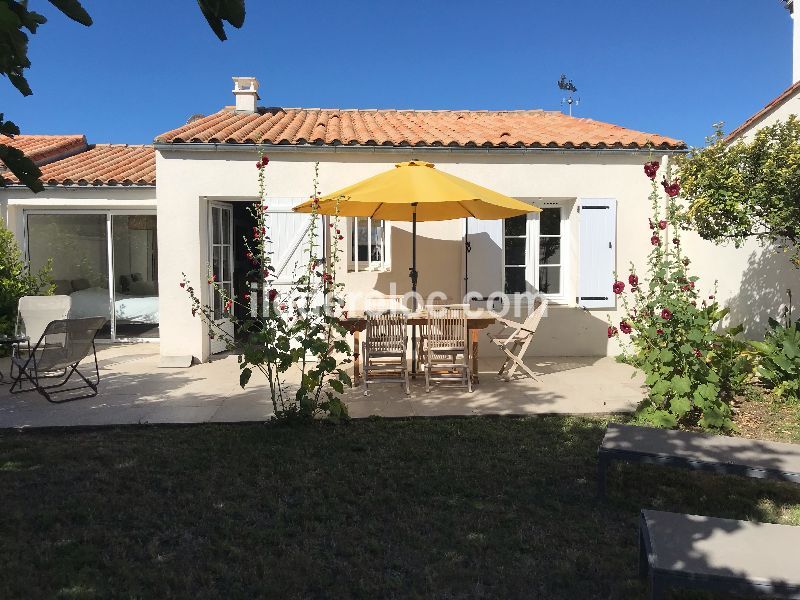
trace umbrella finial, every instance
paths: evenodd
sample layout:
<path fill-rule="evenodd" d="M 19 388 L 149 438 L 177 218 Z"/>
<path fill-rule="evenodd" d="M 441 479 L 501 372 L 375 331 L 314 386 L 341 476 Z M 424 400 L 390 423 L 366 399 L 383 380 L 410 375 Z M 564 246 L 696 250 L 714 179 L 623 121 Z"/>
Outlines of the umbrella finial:
<path fill-rule="evenodd" d="M 410 166 L 423 166 L 431 168 L 435 168 L 434 164 L 429 162 L 413 159 L 411 161 L 396 163 L 395 167 L 398 168 Z"/>

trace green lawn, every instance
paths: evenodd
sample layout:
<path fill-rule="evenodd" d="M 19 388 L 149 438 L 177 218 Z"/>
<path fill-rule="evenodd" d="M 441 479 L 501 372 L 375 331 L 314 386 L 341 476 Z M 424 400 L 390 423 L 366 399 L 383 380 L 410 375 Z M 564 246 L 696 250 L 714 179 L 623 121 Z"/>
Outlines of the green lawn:
<path fill-rule="evenodd" d="M 89 431 L 0 432 L 0 598 L 171 598 L 496 598 L 597 599 L 645 597 L 645 587 L 637 578 L 637 515 L 641 507 L 800 524 L 800 486 L 642 466 L 621 467 L 610 472 L 608 503 L 595 501 L 595 453 L 606 423 L 600 419 L 546 417 L 415 420 L 367 420 L 336 426 L 321 423 L 305 428 L 259 425 L 150 426 Z"/>

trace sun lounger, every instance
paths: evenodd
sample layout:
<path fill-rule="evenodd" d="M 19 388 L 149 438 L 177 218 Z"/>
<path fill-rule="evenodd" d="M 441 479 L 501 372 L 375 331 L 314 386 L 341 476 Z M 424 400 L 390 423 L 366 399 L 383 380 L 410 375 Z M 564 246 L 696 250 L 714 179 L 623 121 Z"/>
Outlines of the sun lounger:
<path fill-rule="evenodd" d="M 663 600 L 668 589 L 708 590 L 744 596 L 757 596 L 775 598 L 800 599 L 800 527 L 643 510 L 641 514 L 639 539 L 640 543 L 639 567 L 640 577 L 650 579 L 651 600 Z"/>
<path fill-rule="evenodd" d="M 764 479 L 771 479 L 800 483 L 800 445 L 715 435 L 615 424 L 608 424 L 606 433 L 598 451 L 598 495 L 604 497 L 606 489 L 606 475 L 609 464 L 613 461 L 621 461 L 656 464 Z"/>

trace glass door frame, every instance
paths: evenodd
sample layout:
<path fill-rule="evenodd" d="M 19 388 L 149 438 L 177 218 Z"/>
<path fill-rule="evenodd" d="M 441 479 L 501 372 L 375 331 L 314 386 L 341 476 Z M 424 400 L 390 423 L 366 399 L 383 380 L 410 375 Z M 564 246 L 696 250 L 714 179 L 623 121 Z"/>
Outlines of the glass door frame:
<path fill-rule="evenodd" d="M 69 214 L 74 215 L 81 214 L 106 215 L 106 223 L 109 297 L 110 335 L 109 339 L 97 338 L 97 343 L 160 342 L 160 328 L 158 337 L 149 338 L 135 337 L 117 338 L 116 333 L 116 310 L 112 307 L 116 307 L 115 282 L 112 216 L 157 215 L 156 209 L 123 208 L 107 209 L 102 209 L 24 208 L 23 213 L 23 239 L 24 255 L 26 263 L 30 262 L 29 245 L 29 234 L 28 215 L 50 215 Z"/>
<path fill-rule="evenodd" d="M 208 200 L 208 262 L 213 273 L 214 251 L 217 246 L 220 250 L 220 267 L 222 276 L 215 284 L 225 286 L 229 284 L 232 297 L 234 268 L 233 251 L 234 247 L 233 234 L 233 207 L 231 202 L 226 201 Z M 213 283 L 209 283 L 209 304 L 215 325 L 227 330 L 225 326 L 231 324 L 230 320 L 224 317 L 225 309 L 221 307 L 222 319 L 215 319 L 217 299 Z M 220 210 L 219 233 L 219 242 L 214 241 L 214 210 Z M 211 355 L 224 351 L 224 349 L 215 351 L 215 339 L 209 338 L 209 348 Z M 227 225 L 227 232 L 224 231 L 225 220 L 221 218 L 223 213 L 228 214 Z M 232 328 L 226 332 L 233 340 L 234 332 Z M 225 233 L 227 233 L 227 242 L 225 242 Z"/>

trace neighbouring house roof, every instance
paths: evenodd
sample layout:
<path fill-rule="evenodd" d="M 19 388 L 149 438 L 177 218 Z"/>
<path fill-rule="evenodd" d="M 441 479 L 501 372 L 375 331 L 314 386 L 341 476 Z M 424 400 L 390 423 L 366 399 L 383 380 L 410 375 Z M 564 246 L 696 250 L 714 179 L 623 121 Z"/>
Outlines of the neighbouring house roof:
<path fill-rule="evenodd" d="M 760 110 L 749 118 L 743 123 L 729 134 L 726 139 L 729 142 L 741 134 L 792 98 L 800 91 L 800 81 L 799 81 L 790 86 Z"/>
<path fill-rule="evenodd" d="M 86 150 L 88 146 L 84 135 L 18 135 L 11 137 L 0 135 L 0 143 L 19 149 L 39 166 L 71 155 Z"/>
<path fill-rule="evenodd" d="M 94 185 L 153 186 L 156 182 L 155 153 L 153 146 L 116 144 L 97 144 L 84 152 L 44 166 L 42 180 L 47 185 Z"/>
<path fill-rule="evenodd" d="M 245 113 L 226 108 L 214 114 L 194 120 L 183 126 L 158 136 L 154 142 L 167 144 L 200 143 L 293 145 L 336 145 L 509 148 L 622 149 L 686 149 L 683 141 L 655 134 L 642 132 L 586 118 L 571 117 L 557 111 L 532 110 L 506 111 L 313 109 L 309 108 L 262 108 L 256 113 Z"/>
<path fill-rule="evenodd" d="M 41 180 L 45 185 L 56 186 L 154 186 L 156 182 L 155 153 L 153 146 L 116 144 L 97 144 L 88 146 L 86 150 L 63 159 L 41 166 L 42 175 Z M 19 181 L 12 176 L 6 175 L 10 183 L 19 185 Z"/>

